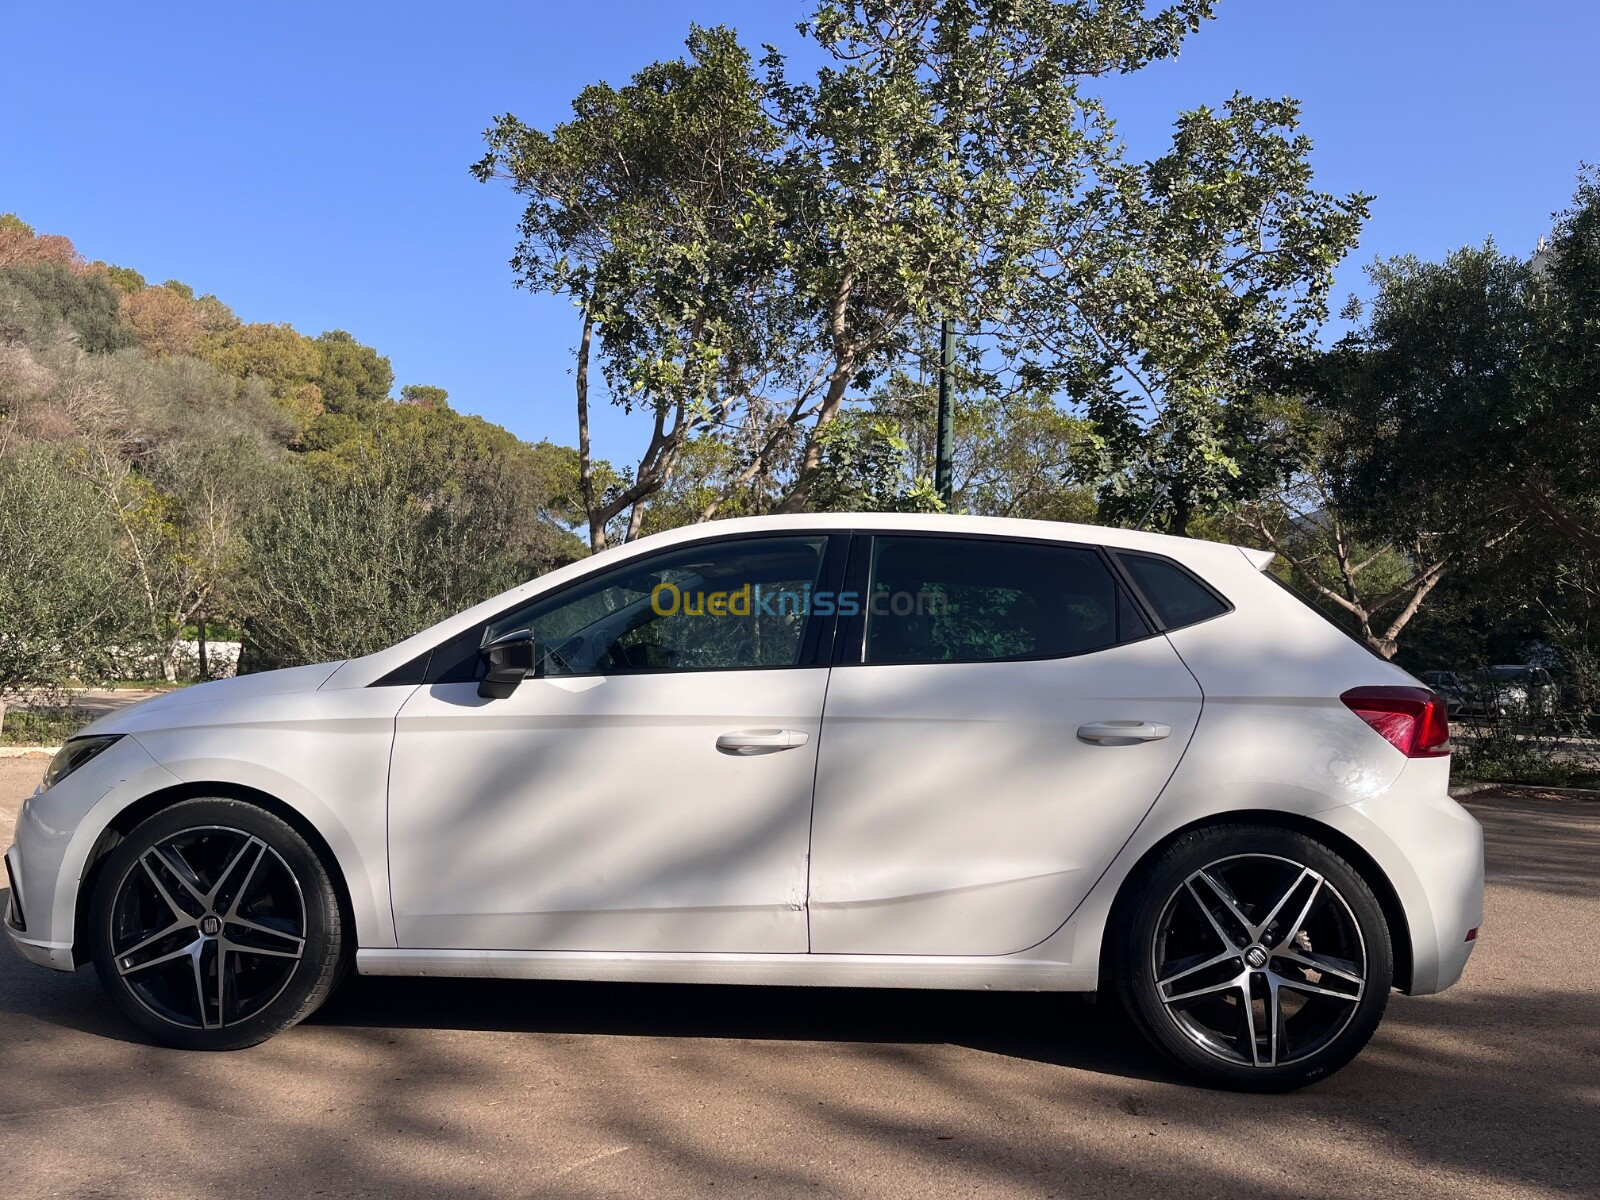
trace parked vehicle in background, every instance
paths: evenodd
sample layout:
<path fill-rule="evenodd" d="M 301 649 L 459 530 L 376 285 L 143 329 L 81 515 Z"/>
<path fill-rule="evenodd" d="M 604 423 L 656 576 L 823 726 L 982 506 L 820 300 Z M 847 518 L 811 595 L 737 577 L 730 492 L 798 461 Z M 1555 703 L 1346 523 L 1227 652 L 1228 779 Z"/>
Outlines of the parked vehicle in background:
<path fill-rule="evenodd" d="M 1452 708 L 1464 715 L 1501 719 L 1536 720 L 1554 715 L 1558 710 L 1558 690 L 1546 668 L 1522 664 L 1502 664 L 1482 668 L 1467 677 L 1461 702 Z"/>
<path fill-rule="evenodd" d="M 1451 715 L 1463 712 L 1469 702 L 1471 687 L 1469 679 L 1458 672 L 1443 670 L 1419 672 L 1418 678 L 1446 701 Z"/>
<path fill-rule="evenodd" d="M 65 744 L 19 818 L 6 932 L 28 959 L 65 971 L 90 960 L 121 1011 L 157 1039 L 198 1050 L 247 1047 L 314 1011 L 347 967 L 366 974 L 1111 992 L 1155 1044 L 1188 1070 L 1222 1086 L 1273 1092 L 1320 1080 L 1352 1059 L 1377 1028 L 1391 991 L 1439 993 L 1460 978 L 1483 918 L 1482 830 L 1448 795 L 1449 734 L 1440 697 L 1351 639 L 1263 572 L 1273 555 L 1218 543 L 1067 524 L 949 516 L 834 514 L 732 520 L 663 532 L 555 571 L 368 657 L 202 684 L 106 717 Z"/>

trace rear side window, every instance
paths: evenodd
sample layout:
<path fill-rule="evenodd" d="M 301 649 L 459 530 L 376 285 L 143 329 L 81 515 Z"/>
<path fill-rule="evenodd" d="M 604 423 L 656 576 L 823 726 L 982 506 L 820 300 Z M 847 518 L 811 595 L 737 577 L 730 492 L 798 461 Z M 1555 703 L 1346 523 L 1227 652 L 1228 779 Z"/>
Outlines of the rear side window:
<path fill-rule="evenodd" d="M 1174 629 L 1204 621 L 1228 611 L 1230 606 L 1189 572 L 1170 560 L 1121 552 L 1117 557 L 1166 629 Z"/>
<path fill-rule="evenodd" d="M 1084 653 L 1147 635 L 1150 631 L 1099 555 L 1087 549 L 986 539 L 878 536 L 874 538 L 870 584 L 866 604 L 865 660 L 868 664 L 970 662 L 1055 657 Z"/>

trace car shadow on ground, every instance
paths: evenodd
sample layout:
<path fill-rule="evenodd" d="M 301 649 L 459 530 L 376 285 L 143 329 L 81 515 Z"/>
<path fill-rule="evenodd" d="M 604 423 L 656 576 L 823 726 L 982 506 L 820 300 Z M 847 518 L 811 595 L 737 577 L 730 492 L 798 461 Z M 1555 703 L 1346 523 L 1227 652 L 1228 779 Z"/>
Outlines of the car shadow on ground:
<path fill-rule="evenodd" d="M 1187 1081 L 1142 1039 L 1116 1006 L 1075 994 L 749 986 L 454 980 L 358 977 L 350 979 L 311 1021 L 337 1027 L 438 1029 L 636 1037 L 900 1044 L 949 1044 L 1031 1061 L 1144 1080 Z"/>
<path fill-rule="evenodd" d="M 1010 1057 L 1133 1079 L 1179 1081 L 1186 1078 L 1144 1042 L 1117 1008 L 1077 994 L 447 979 L 351 976 L 306 1024 L 353 1031 L 428 1030 L 633 1037 L 901 1045 L 955 1045 Z M 89 966 L 70 976 L 35 970 L 12 953 L 0 954 L 0 996 L 6 1009 L 91 1036 L 142 1045 L 157 1045 L 115 1011 Z"/>

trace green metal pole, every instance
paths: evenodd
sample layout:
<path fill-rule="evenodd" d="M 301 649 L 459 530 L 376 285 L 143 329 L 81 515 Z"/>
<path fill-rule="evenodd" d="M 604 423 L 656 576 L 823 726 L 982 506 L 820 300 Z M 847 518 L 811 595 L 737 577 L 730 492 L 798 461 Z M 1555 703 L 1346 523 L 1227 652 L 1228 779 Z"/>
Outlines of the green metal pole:
<path fill-rule="evenodd" d="M 955 341 L 953 323 L 946 318 L 940 325 L 940 358 L 935 478 L 935 484 L 938 495 L 948 509 L 953 504 L 953 426 L 954 410 L 953 377 L 955 361 Z"/>

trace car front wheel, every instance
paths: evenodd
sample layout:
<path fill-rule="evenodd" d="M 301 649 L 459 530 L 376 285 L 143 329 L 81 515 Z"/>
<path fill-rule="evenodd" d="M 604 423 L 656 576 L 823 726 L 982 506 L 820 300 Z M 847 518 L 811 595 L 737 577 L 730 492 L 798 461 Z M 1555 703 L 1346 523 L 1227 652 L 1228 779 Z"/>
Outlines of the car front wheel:
<path fill-rule="evenodd" d="M 1116 979 L 1127 1009 L 1152 1041 L 1185 1068 L 1220 1086 L 1253 1091 L 1286 1091 L 1324 1078 L 1350 1061 L 1369 1040 L 1381 1019 L 1394 974 L 1390 935 L 1378 901 L 1358 872 L 1330 848 L 1300 833 L 1266 826 L 1228 825 L 1197 830 L 1178 839 L 1142 874 L 1118 931 Z"/>
<path fill-rule="evenodd" d="M 256 806 L 232 799 L 208 798 L 182 801 L 144 821 L 112 850 L 98 876 L 91 909 L 92 956 L 102 984 L 128 1018 L 162 1042 L 188 1049 L 235 1050 L 258 1043 L 308 1016 L 326 997 L 340 973 L 343 926 L 338 898 L 322 860 L 301 835 L 278 817 Z"/>

